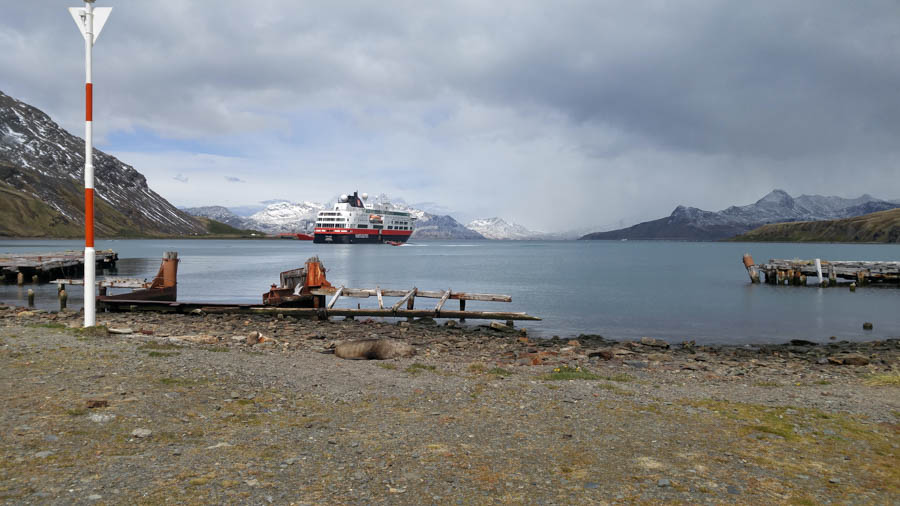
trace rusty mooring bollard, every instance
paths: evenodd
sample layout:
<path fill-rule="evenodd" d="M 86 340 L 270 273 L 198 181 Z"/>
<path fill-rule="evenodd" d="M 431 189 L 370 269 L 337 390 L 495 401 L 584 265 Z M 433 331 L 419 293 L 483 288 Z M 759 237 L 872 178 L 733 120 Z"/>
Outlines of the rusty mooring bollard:
<path fill-rule="evenodd" d="M 35 294 L 33 289 L 28 289 L 27 294 L 28 302 L 28 306 L 33 308 L 34 304 Z"/>
<path fill-rule="evenodd" d="M 60 311 L 63 312 L 66 310 L 67 300 L 67 294 L 65 290 L 64 289 L 59 291 L 59 299 Z"/>

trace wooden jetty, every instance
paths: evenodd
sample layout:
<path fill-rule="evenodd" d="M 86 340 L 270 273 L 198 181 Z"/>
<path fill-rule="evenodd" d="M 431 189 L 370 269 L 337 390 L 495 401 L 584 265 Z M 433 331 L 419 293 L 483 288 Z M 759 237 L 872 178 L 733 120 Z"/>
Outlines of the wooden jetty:
<path fill-rule="evenodd" d="M 64 251 L 62 252 L 10 254 L 0 254 L 0 281 L 22 284 L 26 282 L 35 283 L 45 283 L 56 278 L 83 275 L 84 267 L 84 251 Z M 101 250 L 96 252 L 96 267 L 101 270 L 115 267 L 118 257 L 117 253 L 112 250 Z"/>
<path fill-rule="evenodd" d="M 445 318 L 459 319 L 536 320 L 540 318 L 521 312 L 481 311 L 466 311 L 466 301 L 512 302 L 509 295 L 462 292 L 455 292 L 449 289 L 436 291 L 419 290 L 415 287 L 409 290 L 367 289 L 332 286 L 325 277 L 325 268 L 316 256 L 308 259 L 304 267 L 280 273 L 280 286 L 272 285 L 269 291 L 262 296 L 263 304 L 247 304 L 192 302 L 175 301 L 174 295 L 170 300 L 151 300 L 141 296 L 147 289 L 114 296 L 102 296 L 98 298 L 98 306 L 109 311 L 154 311 L 184 313 L 198 312 L 211 313 L 278 314 L 326 319 L 332 316 L 356 317 Z M 378 308 L 339 308 L 335 305 L 341 297 L 354 298 L 377 297 Z M 437 299 L 435 306 L 430 308 L 415 309 L 416 297 Z M 459 310 L 443 309 L 450 299 L 459 301 Z M 398 298 L 393 304 L 387 305 L 384 299 L 389 297 Z M 174 272 L 170 278 L 170 285 L 175 287 Z M 163 276 L 166 259 L 157 277 Z M 177 258 L 175 253 L 167 253 L 167 258 Z"/>
<path fill-rule="evenodd" d="M 900 261 L 831 261 L 818 259 L 806 260 L 795 259 L 791 260 L 779 259 L 770 259 L 768 263 L 756 265 L 749 254 L 745 254 L 742 260 L 752 283 L 760 283 L 760 272 L 763 276 L 766 284 L 806 286 L 811 278 L 817 286 L 836 286 L 839 279 L 849 280 L 859 286 L 873 284 L 892 284 L 900 286 Z"/>

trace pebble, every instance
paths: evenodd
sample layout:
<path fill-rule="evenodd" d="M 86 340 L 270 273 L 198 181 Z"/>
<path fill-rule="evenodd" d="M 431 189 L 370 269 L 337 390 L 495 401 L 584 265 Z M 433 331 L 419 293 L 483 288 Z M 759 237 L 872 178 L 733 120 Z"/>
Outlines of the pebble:
<path fill-rule="evenodd" d="M 95 414 L 90 415 L 89 420 L 96 423 L 105 423 L 115 419 L 115 415 L 110 414 L 93 413 Z"/>
<path fill-rule="evenodd" d="M 125 335 L 132 334 L 133 330 L 130 328 L 108 328 L 108 333 L 111 334 L 116 334 Z"/>
<path fill-rule="evenodd" d="M 43 451 L 35 453 L 35 457 L 40 458 L 45 458 L 50 456 L 54 454 L 54 452 L 52 451 Z"/>
<path fill-rule="evenodd" d="M 586 482 L 584 486 L 585 489 L 595 489 L 599 488 L 599 484 L 595 482 Z"/>
<path fill-rule="evenodd" d="M 741 494 L 741 490 L 737 487 L 733 485 L 728 485 L 726 488 L 727 493 L 735 495 Z"/>
<path fill-rule="evenodd" d="M 662 478 L 664 479 L 659 479 L 657 483 L 658 487 L 670 487 L 671 485 L 670 480 L 668 479 Z"/>
<path fill-rule="evenodd" d="M 840 484 L 841 482 L 842 481 L 838 478 L 829 478 L 829 483 L 836 484 Z"/>
<path fill-rule="evenodd" d="M 151 436 L 152 435 L 152 431 L 148 429 L 144 428 L 139 428 L 134 430 L 131 434 L 133 437 L 142 438 L 146 438 Z"/>

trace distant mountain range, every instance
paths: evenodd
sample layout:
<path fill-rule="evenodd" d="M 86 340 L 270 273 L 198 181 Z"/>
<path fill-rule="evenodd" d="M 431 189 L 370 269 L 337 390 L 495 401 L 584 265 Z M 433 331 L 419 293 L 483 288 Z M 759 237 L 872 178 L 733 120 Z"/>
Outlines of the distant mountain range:
<path fill-rule="evenodd" d="M 286 232 L 312 233 L 317 213 L 331 205 L 315 202 L 304 202 L 272 201 L 264 208 L 248 217 L 240 216 L 225 207 L 215 206 L 188 208 L 182 210 L 193 216 L 209 218 L 240 229 L 257 230 L 272 234 Z M 432 239 L 485 239 L 482 235 L 465 227 L 449 215 L 435 215 L 407 205 L 401 198 L 392 199 L 384 193 L 371 198 L 369 203 L 383 205 L 389 209 L 409 212 L 417 218 L 414 232 L 412 237 Z M 339 200 L 336 195 L 330 202 Z"/>
<path fill-rule="evenodd" d="M 76 237 L 84 235 L 84 192 L 83 188 L 84 140 L 66 131 L 40 110 L 0 92 L 0 236 L 27 237 Z M 98 236 L 184 235 L 206 234 L 205 225 L 176 208 L 148 187 L 145 177 L 130 166 L 95 148 L 94 153 L 95 177 L 95 228 Z"/>
<path fill-rule="evenodd" d="M 854 199 L 832 196 L 804 195 L 794 198 L 784 191 L 776 189 L 753 204 L 742 206 L 733 206 L 721 211 L 713 212 L 691 207 L 678 206 L 670 216 L 617 230 L 587 234 L 581 239 L 597 239 L 616 240 L 621 239 L 720 240 L 730 238 L 767 224 L 787 222 L 832 220 L 859 216 L 900 207 L 900 203 L 879 199 L 867 194 Z"/>

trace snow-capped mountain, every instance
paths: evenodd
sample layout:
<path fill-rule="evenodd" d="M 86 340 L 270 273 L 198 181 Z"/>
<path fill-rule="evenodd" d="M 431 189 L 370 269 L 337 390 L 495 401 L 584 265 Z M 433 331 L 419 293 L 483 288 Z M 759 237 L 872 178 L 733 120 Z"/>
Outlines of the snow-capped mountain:
<path fill-rule="evenodd" d="M 482 235 L 464 226 L 451 216 L 433 214 L 409 205 L 401 198 L 393 198 L 383 193 L 370 198 L 370 202 L 374 205 L 382 206 L 386 209 L 391 210 L 408 212 L 417 219 L 412 237 L 420 239 L 453 239 L 457 240 L 484 239 Z"/>
<path fill-rule="evenodd" d="M 498 217 L 483 219 L 477 219 L 466 225 L 466 227 L 479 233 L 488 239 L 513 240 L 537 239 L 545 236 L 542 233 L 529 230 L 522 226 L 514 223 L 509 223 Z"/>
<path fill-rule="evenodd" d="M 181 209 L 192 216 L 199 217 L 205 217 L 228 225 L 240 229 L 251 229 L 255 227 L 255 223 L 247 218 L 237 215 L 227 208 L 222 206 L 203 206 L 205 207 L 185 208 Z"/>
<path fill-rule="evenodd" d="M 854 217 L 899 207 L 900 205 L 866 195 L 852 199 L 833 196 L 804 195 L 794 198 L 782 190 L 776 189 L 753 204 L 742 206 L 733 206 L 718 212 L 707 211 L 692 207 L 678 206 L 670 216 L 614 231 L 588 234 L 581 239 L 665 239 L 688 240 L 717 240 L 729 238 L 769 223 L 804 221 L 818 221 Z"/>
<path fill-rule="evenodd" d="M 40 110 L 0 92 L 0 191 L 4 192 L 1 212 L 10 216 L 0 216 L 0 235 L 53 236 L 81 235 L 84 220 L 83 189 L 84 141 L 66 131 Z M 145 177 L 130 166 L 95 148 L 94 153 L 95 179 L 95 228 L 99 236 L 147 234 L 201 234 L 207 232 L 201 223 L 176 208 L 148 187 Z"/>
<path fill-rule="evenodd" d="M 248 217 L 238 216 L 227 208 L 220 206 L 209 206 L 185 209 L 185 211 L 195 216 L 203 216 L 242 229 L 260 230 L 272 234 L 284 232 L 312 232 L 317 213 L 332 206 L 340 197 L 336 196 L 325 204 L 310 202 L 295 203 L 278 200 L 272 202 L 262 210 Z M 482 235 L 467 228 L 449 215 L 436 215 L 408 205 L 402 198 L 392 198 L 384 193 L 368 198 L 367 205 L 376 205 L 391 210 L 408 212 L 417 219 L 412 237 L 417 238 L 442 239 L 485 239 Z"/>
<path fill-rule="evenodd" d="M 281 202 L 270 204 L 264 209 L 252 215 L 248 219 L 254 224 L 256 229 L 268 232 L 307 232 L 313 229 L 318 212 L 326 208 L 325 204 L 314 202 L 305 201 L 300 203 L 286 202 Z"/>

